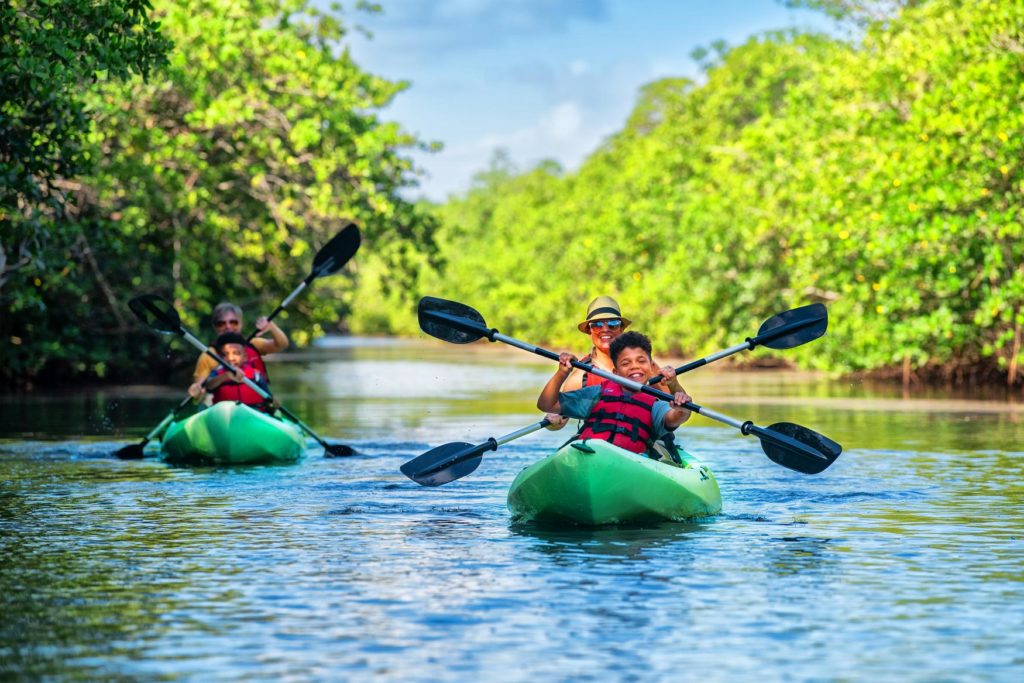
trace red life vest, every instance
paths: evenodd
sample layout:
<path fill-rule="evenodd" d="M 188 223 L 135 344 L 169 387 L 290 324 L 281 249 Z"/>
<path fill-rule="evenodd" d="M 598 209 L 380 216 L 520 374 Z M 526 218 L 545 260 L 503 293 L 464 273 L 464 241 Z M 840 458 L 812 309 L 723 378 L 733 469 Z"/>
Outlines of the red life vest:
<path fill-rule="evenodd" d="M 244 348 L 245 348 L 247 362 L 252 364 L 252 365 L 263 377 L 266 382 L 269 382 L 269 378 L 266 369 L 263 358 L 259 351 L 253 346 L 247 343 Z"/>
<path fill-rule="evenodd" d="M 652 396 L 638 392 L 626 397 L 621 385 L 606 379 L 600 386 L 600 397 L 585 421 L 578 438 L 583 439 L 595 438 L 608 441 L 615 445 L 642 455 L 653 441 L 654 431 L 652 409 L 657 400 Z"/>
<path fill-rule="evenodd" d="M 212 395 L 214 404 L 224 401 L 235 401 L 258 409 L 264 412 L 268 412 L 265 399 L 246 384 L 227 381 L 213 390 Z M 263 375 L 247 360 L 240 368 L 244 375 L 262 388 L 266 387 Z M 228 372 L 223 367 L 211 373 L 211 377 Z"/>

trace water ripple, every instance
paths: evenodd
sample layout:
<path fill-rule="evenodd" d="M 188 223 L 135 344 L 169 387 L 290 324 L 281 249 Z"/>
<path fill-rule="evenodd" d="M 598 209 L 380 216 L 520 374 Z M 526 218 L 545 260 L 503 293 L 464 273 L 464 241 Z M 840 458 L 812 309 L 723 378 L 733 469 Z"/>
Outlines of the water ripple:
<path fill-rule="evenodd" d="M 504 500 L 514 474 L 564 440 L 564 434 L 542 433 L 487 454 L 473 475 L 439 488 L 420 488 L 397 471 L 402 462 L 446 441 L 487 435 L 457 433 L 444 421 L 414 437 L 384 439 L 353 431 L 361 456 L 325 460 L 316 446 L 295 466 L 175 469 L 155 459 L 127 462 L 108 457 L 122 442 L 4 442 L 0 451 L 0 678 L 301 680 L 374 679 L 412 681 L 633 680 L 699 678 L 714 680 L 1017 680 L 1024 662 L 1024 493 L 1021 452 L 854 447 L 822 475 L 810 477 L 781 468 L 764 456 L 757 441 L 714 427 L 687 428 L 686 441 L 708 463 L 722 486 L 723 514 L 700 521 L 571 530 L 510 522 Z M 495 435 L 530 422 L 531 415 L 511 415 L 486 431 Z"/>

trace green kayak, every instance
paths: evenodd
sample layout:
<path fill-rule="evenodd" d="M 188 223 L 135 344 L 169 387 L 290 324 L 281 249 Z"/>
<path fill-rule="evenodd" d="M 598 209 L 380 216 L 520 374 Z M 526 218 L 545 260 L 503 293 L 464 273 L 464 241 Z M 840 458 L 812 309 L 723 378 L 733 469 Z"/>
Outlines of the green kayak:
<path fill-rule="evenodd" d="M 258 411 L 239 403 L 225 401 L 216 404 L 179 422 L 172 422 L 163 435 L 162 446 L 166 461 L 174 463 L 203 464 L 252 464 L 293 462 L 301 456 L 304 448 L 304 440 L 299 428 L 295 424 Z"/>
<path fill-rule="evenodd" d="M 722 502 L 717 482 L 706 466 L 680 449 L 682 466 L 675 466 L 633 453 L 601 440 L 592 439 L 569 443 L 553 454 L 521 471 L 512 483 L 508 496 L 508 505 L 514 520 L 579 525 L 601 525 L 628 522 L 681 520 L 717 514 L 721 510 Z"/>

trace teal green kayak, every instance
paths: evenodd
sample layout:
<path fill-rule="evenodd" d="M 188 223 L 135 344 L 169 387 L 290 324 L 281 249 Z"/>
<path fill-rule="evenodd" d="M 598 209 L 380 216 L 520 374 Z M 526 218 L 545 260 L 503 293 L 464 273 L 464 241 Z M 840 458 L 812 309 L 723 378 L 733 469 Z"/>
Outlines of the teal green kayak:
<path fill-rule="evenodd" d="M 301 456 L 304 448 L 304 440 L 300 430 L 295 424 L 258 411 L 239 403 L 225 401 L 216 404 L 179 422 L 172 422 L 163 435 L 162 446 L 166 461 L 174 463 L 201 464 L 257 464 L 294 462 Z"/>
<path fill-rule="evenodd" d="M 722 501 L 717 482 L 707 467 L 679 448 L 682 465 L 672 465 L 630 452 L 601 440 L 591 439 L 567 444 L 553 454 L 522 470 L 512 483 L 508 496 L 508 506 L 514 520 L 576 525 L 602 525 L 619 523 L 691 519 L 716 514 L 721 511 Z"/>

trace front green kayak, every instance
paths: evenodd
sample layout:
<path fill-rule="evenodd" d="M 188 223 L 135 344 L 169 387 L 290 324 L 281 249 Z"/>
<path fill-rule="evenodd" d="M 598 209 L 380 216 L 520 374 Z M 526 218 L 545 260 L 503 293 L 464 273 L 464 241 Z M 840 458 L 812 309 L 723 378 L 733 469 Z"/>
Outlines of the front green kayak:
<path fill-rule="evenodd" d="M 721 510 L 722 500 L 716 480 L 707 468 L 690 455 L 680 450 L 682 466 L 675 466 L 624 450 L 605 441 L 593 439 L 569 443 L 551 455 L 521 471 L 512 484 L 508 496 L 508 505 L 514 520 L 577 525 L 600 525 L 631 522 L 681 520 L 717 514 Z"/>
<path fill-rule="evenodd" d="M 293 462 L 301 456 L 304 448 L 304 440 L 298 427 L 294 424 L 263 413 L 239 403 L 224 401 L 169 426 L 163 436 L 162 443 L 166 461 L 174 463 L 203 464 L 252 464 Z"/>

